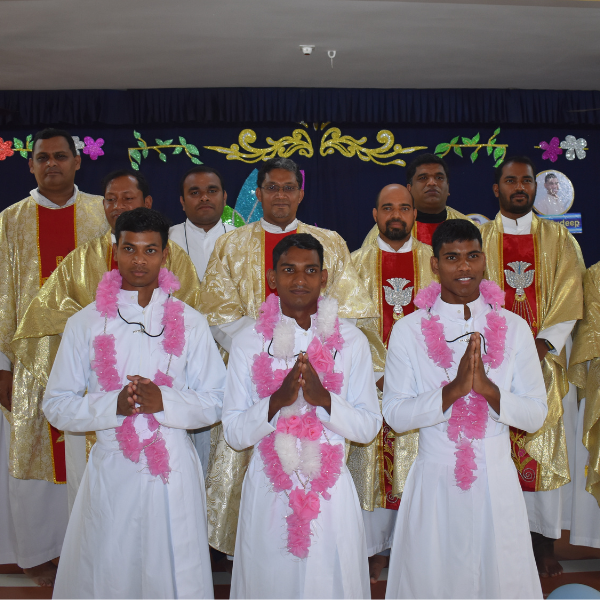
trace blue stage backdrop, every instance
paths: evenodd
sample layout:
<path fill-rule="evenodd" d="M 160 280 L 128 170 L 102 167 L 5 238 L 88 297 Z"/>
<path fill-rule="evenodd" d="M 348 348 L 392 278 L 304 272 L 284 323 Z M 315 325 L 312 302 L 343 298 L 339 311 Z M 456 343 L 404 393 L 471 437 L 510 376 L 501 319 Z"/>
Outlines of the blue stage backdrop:
<path fill-rule="evenodd" d="M 100 92 L 93 92 L 96 103 L 88 125 L 82 119 L 88 113 L 63 106 L 69 92 L 32 93 L 39 103 L 21 114 L 14 109 L 6 110 L 8 100 L 30 97 L 23 92 L 0 92 L 0 177 L 1 187 L 0 210 L 25 197 L 36 184 L 28 168 L 27 138 L 46 125 L 65 127 L 82 141 L 82 165 L 75 181 L 83 191 L 100 194 L 100 179 L 111 170 L 135 166 L 149 179 L 155 207 L 177 224 L 185 219 L 179 203 L 179 181 L 184 172 L 198 162 L 218 168 L 225 178 L 229 206 L 237 211 L 237 224 L 248 218 L 253 206 L 253 173 L 267 157 L 286 155 L 296 161 L 305 172 L 305 198 L 299 210 L 300 220 L 339 232 L 346 240 L 351 251 L 359 247 L 373 223 L 371 212 L 377 192 L 387 183 L 406 183 L 405 164 L 423 152 L 444 154 L 450 168 L 450 195 L 448 204 L 464 213 L 478 213 L 492 219 L 499 209 L 492 190 L 494 166 L 504 155 L 525 154 L 534 160 L 538 172 L 554 170 L 564 174 L 574 186 L 574 201 L 569 213 L 581 213 L 583 233 L 576 235 L 588 266 L 600 260 L 600 245 L 596 231 L 600 210 L 596 201 L 600 141 L 598 116 L 600 112 L 570 112 L 563 103 L 553 113 L 548 106 L 539 107 L 540 91 L 535 102 L 516 114 L 515 109 L 457 112 L 455 97 L 447 106 L 447 90 L 439 93 L 437 110 L 428 123 L 426 114 L 409 120 L 411 124 L 400 123 L 398 111 L 367 112 L 355 110 L 345 121 L 318 122 L 272 121 L 273 115 L 282 113 L 265 110 L 262 120 L 256 105 L 245 112 L 256 120 L 232 122 L 224 115 L 220 126 L 213 112 L 201 119 L 195 111 L 178 113 L 177 122 L 164 123 L 164 118 L 155 118 L 160 125 L 149 122 L 159 100 L 170 91 L 149 90 L 147 98 L 153 98 L 153 111 L 142 111 L 140 98 L 136 96 L 138 112 L 120 107 L 118 119 L 108 105 L 103 117 L 97 104 Z M 592 108 L 599 94 L 583 93 L 579 104 L 567 105 Z M 574 136 L 573 160 L 567 159 L 567 148 L 558 148 L 569 136 Z M 358 90 L 339 90 L 339 97 L 347 99 Z M 505 119 L 476 123 L 485 114 Z M 329 106 L 330 114 L 340 116 L 340 103 Z M 328 115 L 321 105 L 308 114 Z M 559 92 L 547 92 L 549 99 L 561 97 Z M 253 210 L 250 220 L 258 218 L 261 209 Z M 56 121 L 40 122 L 44 114 Z M 241 92 L 221 90 L 223 96 Z M 428 90 L 428 98 L 435 98 L 435 91 Z M 111 91 L 101 97 L 110 102 Z M 85 92 L 72 92 L 72 99 Z"/>

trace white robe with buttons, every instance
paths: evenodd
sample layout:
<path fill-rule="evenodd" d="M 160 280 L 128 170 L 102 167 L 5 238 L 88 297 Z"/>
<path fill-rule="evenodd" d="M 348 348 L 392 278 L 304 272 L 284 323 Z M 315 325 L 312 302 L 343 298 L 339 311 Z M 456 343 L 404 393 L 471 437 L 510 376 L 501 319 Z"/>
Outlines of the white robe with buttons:
<path fill-rule="evenodd" d="M 300 559 L 288 553 L 286 518 L 291 512 L 285 492 L 275 493 L 265 473 L 260 451 L 255 449 L 243 483 L 230 598 L 369 598 L 370 594 L 367 549 L 360 506 L 352 478 L 345 464 L 335 485 L 330 490 L 331 500 L 320 500 L 320 514 L 311 524 L 311 544 L 308 558 Z M 340 320 L 340 331 L 345 341 L 342 351 L 335 356 L 335 370 L 344 372 L 344 383 L 340 394 L 331 393 L 331 415 L 319 406 L 316 412 L 325 427 L 327 437 L 332 444 L 345 445 L 345 438 L 361 443 L 370 443 L 383 424 L 375 390 L 370 351 L 366 338 L 357 328 L 344 320 Z M 254 445 L 275 430 L 279 412 L 268 422 L 269 397 L 260 399 L 251 380 L 251 368 L 254 356 L 263 351 L 263 337 L 248 327 L 234 338 L 229 360 L 223 410 L 224 439 L 237 451 Z M 295 324 L 295 354 L 306 350 L 314 335 L 313 328 L 306 331 Z M 286 368 L 285 361 L 273 359 L 273 369 Z M 300 486 L 297 477 L 292 474 L 293 487 Z M 321 442 L 327 442 L 322 433 Z"/>
<path fill-rule="evenodd" d="M 92 449 L 68 525 L 53 595 L 59 598 L 213 598 L 213 586 L 207 538 L 206 507 L 202 468 L 186 429 L 209 425 L 221 419 L 225 367 L 210 333 L 205 317 L 184 304 L 185 344 L 181 357 L 169 357 L 162 348 L 163 336 L 153 338 L 139 331 L 140 326 L 123 321 L 143 323 L 148 333 L 160 334 L 166 294 L 157 288 L 146 308 L 138 305 L 137 292 L 121 290 L 118 296 L 118 307 L 123 318 L 107 319 L 106 332 L 115 336 L 117 367 L 123 388 L 128 382 L 126 375 L 138 375 L 153 379 L 158 369 L 174 378 L 172 388 L 161 386 L 164 410 L 155 414 L 168 451 L 171 470 L 167 485 L 149 473 L 144 452 L 137 464 L 125 458 L 118 445 L 115 429 L 125 418 L 116 414 L 117 398 L 120 390 L 104 393 L 90 364 L 94 357 L 93 340 L 104 330 L 105 320 L 96 310 L 95 302 L 71 317 L 68 321 L 44 396 L 43 409 L 48 421 L 59 429 L 75 432 L 97 431 L 97 442 Z M 151 437 L 145 417 L 139 416 L 134 423 L 140 439 Z"/>
<path fill-rule="evenodd" d="M 542 373 L 533 339 L 525 320 L 501 308 L 508 327 L 503 363 L 496 369 L 490 369 L 488 376 L 501 389 L 500 416 L 489 407 L 485 439 L 473 441 L 477 479 L 468 491 L 460 490 L 455 481 L 455 443 L 449 440 L 447 430 L 453 407 L 442 413 L 442 382 L 448 380 L 446 373 L 429 358 L 421 326 L 426 311 L 419 310 L 401 319 L 394 327 L 389 344 L 384 385 L 383 416 L 397 433 L 420 428 L 418 456 L 409 472 L 397 517 L 386 592 L 386 598 L 542 598 L 542 593 L 532 550 L 527 514 L 516 470 L 511 458 L 509 426 L 535 432 L 542 424 L 547 413 L 546 397 Z M 465 322 L 463 305 L 448 304 L 438 298 L 431 310 L 432 315 L 440 315 L 447 341 L 469 332 L 484 332 L 487 314 L 493 309 L 480 298 L 469 304 L 471 318 Z M 455 379 L 459 362 L 467 347 L 467 337 L 448 344 L 454 352 L 452 365 L 448 372 L 450 380 Z"/>

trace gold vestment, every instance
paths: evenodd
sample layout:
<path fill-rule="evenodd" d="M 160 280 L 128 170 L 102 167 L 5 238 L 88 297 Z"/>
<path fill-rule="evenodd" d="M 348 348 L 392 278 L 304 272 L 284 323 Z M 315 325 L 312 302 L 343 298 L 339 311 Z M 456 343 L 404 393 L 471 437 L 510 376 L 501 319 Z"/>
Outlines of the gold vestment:
<path fill-rule="evenodd" d="M 43 479 L 54 482 L 49 426 L 41 411 L 43 388 L 37 382 L 11 346 L 11 342 L 31 302 L 40 289 L 40 261 L 39 257 L 37 204 L 31 196 L 5 209 L 0 216 L 0 350 L 9 357 L 13 365 L 12 412 L 3 411 L 12 426 L 9 457 L 9 472 L 13 477 L 21 479 Z M 105 216 L 101 197 L 78 192 L 74 205 L 76 245 L 84 244 L 107 230 L 108 226 Z M 49 345 L 43 345 L 40 349 L 40 360 L 44 361 L 49 351 Z"/>
<path fill-rule="evenodd" d="M 347 464 L 353 478 L 362 509 L 370 511 L 384 506 L 380 482 L 381 476 L 380 469 L 383 440 L 383 427 L 371 444 L 361 444 L 351 443 L 349 456 Z M 382 291 L 381 270 L 381 251 L 377 244 L 377 238 L 373 238 L 373 242 L 366 239 L 360 249 L 352 253 L 352 260 L 376 307 L 380 307 Z M 401 497 L 408 472 L 417 455 L 418 449 L 418 431 L 414 430 L 400 434 L 395 434 L 394 443 L 394 458 L 392 491 L 393 495 Z M 380 336 L 382 315 L 380 309 L 377 317 L 358 320 L 357 325 L 366 336 L 370 345 L 374 371 L 384 372 L 387 350 Z M 422 243 L 413 238 L 412 243 L 413 260 L 415 277 L 413 296 L 421 289 L 428 286 L 435 279 L 430 266 L 430 259 L 433 254 L 431 246 Z M 382 394 L 378 389 L 380 400 Z"/>
<path fill-rule="evenodd" d="M 582 278 L 585 268 L 579 245 L 565 227 L 557 223 L 533 215 L 531 229 L 536 249 L 535 279 L 539 328 L 539 336 L 543 338 L 543 330 L 562 322 L 581 319 L 583 315 L 583 297 Z M 536 491 L 547 491 L 561 487 L 570 481 L 570 476 L 563 416 L 562 400 L 568 391 L 566 348 L 563 348 L 559 356 L 548 352 L 541 364 L 547 393 L 548 413 L 544 425 L 537 432 L 526 434 L 525 449 L 538 464 Z M 504 290 L 505 284 L 503 253 L 503 230 L 501 212 L 494 220 L 480 226 L 487 263 L 485 277 L 494 281 Z"/>
<path fill-rule="evenodd" d="M 112 249 L 111 233 L 109 229 L 105 234 L 97 237 L 78 247 L 64 259 L 35 296 L 21 320 L 10 348 L 27 375 L 25 382 L 33 392 L 19 389 L 19 394 L 27 394 L 37 402 L 36 413 L 40 422 L 47 423 L 40 410 L 44 391 L 60 342 L 60 338 L 68 318 L 95 300 L 96 289 L 102 277 L 110 268 Z M 169 241 L 169 252 L 166 267 L 177 275 L 182 287 L 173 295 L 196 309 L 199 304 L 199 282 L 191 259 L 176 243 Z M 49 446 L 31 447 L 28 461 L 40 467 L 34 471 L 26 469 L 28 463 L 20 459 L 21 451 L 13 453 L 11 444 L 10 466 L 15 477 L 53 480 L 52 469 L 43 468 L 51 458 Z"/>
<path fill-rule="evenodd" d="M 218 238 L 201 285 L 201 312 L 206 315 L 210 325 L 218 325 L 233 322 L 245 315 L 256 320 L 261 305 L 265 299 L 264 230 L 258 221 L 227 233 Z M 234 553 L 239 508 L 243 478 L 252 455 L 252 449 L 234 451 L 225 441 L 221 423 L 212 430 L 209 463 L 206 483 L 209 542 L 212 547 L 229 555 Z M 346 243 L 336 232 L 307 225 L 299 221 L 297 232 L 311 234 L 320 241 L 324 248 L 324 268 L 328 270 L 328 282 L 324 293 L 338 300 L 340 318 L 369 318 L 378 314 L 354 267 Z"/>
<path fill-rule="evenodd" d="M 376 243 L 376 240 L 379 235 L 379 229 L 376 223 L 364 239 L 362 247 L 369 244 Z M 472 222 L 468 217 L 456 210 L 448 206 L 446 207 L 447 213 L 447 220 L 456 219 L 463 219 Z M 414 239 L 417 239 L 417 226 L 415 221 L 411 232 Z"/>
<path fill-rule="evenodd" d="M 584 315 L 582 320 L 578 322 L 575 329 L 573 345 L 569 365 L 569 380 L 577 386 L 579 395 L 586 398 L 583 425 L 583 443 L 589 453 L 589 462 L 587 470 L 586 490 L 595 497 L 600 507 L 600 262 L 590 267 L 585 274 L 583 282 L 584 292 Z"/>

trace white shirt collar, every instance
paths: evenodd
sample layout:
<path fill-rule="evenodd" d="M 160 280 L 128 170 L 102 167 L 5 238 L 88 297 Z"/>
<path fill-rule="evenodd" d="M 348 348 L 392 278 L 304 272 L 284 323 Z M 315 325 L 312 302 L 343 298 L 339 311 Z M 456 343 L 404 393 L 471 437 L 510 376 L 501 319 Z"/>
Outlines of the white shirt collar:
<path fill-rule="evenodd" d="M 57 205 L 42 195 L 37 188 L 30 191 L 30 194 L 38 205 L 49 208 L 65 208 L 71 205 L 76 201 L 77 195 L 79 191 L 77 185 L 74 185 L 74 192 L 70 199 L 62 206 Z"/>
<path fill-rule="evenodd" d="M 443 301 L 440 294 L 432 308 L 432 312 L 440 315 L 442 319 L 447 319 L 451 321 L 460 321 L 465 322 L 464 313 L 464 304 L 450 304 Z M 467 304 L 471 312 L 471 316 L 469 320 L 479 317 L 482 313 L 486 312 L 489 307 L 485 302 L 480 294 L 477 299 Z"/>
<path fill-rule="evenodd" d="M 504 233 L 515 235 L 525 235 L 530 234 L 533 214 L 532 210 L 530 212 L 516 220 L 506 217 L 501 214 L 503 229 Z"/>
<path fill-rule="evenodd" d="M 382 239 L 380 235 L 377 238 L 378 247 L 383 251 L 393 253 L 406 253 L 412 251 L 412 235 L 409 235 L 408 240 L 404 243 L 402 247 L 396 251 L 386 242 Z"/>
<path fill-rule="evenodd" d="M 210 230 L 206 231 L 201 227 L 199 227 L 194 224 L 188 219 L 186 219 L 185 224 L 189 234 L 194 235 L 198 235 L 201 239 L 208 238 L 215 239 L 226 232 L 223 224 L 220 219 Z"/>
<path fill-rule="evenodd" d="M 117 303 L 120 305 L 134 305 L 142 309 L 138 302 L 138 291 L 135 291 L 120 289 L 118 295 Z M 159 288 L 156 288 L 153 292 L 149 305 L 149 306 L 157 302 L 164 302 L 168 295 Z"/>
<path fill-rule="evenodd" d="M 298 226 L 298 220 L 296 219 L 292 222 L 283 230 L 278 226 L 267 222 L 264 218 L 261 218 L 260 223 L 262 228 L 267 232 L 275 234 L 281 234 L 296 230 Z"/>

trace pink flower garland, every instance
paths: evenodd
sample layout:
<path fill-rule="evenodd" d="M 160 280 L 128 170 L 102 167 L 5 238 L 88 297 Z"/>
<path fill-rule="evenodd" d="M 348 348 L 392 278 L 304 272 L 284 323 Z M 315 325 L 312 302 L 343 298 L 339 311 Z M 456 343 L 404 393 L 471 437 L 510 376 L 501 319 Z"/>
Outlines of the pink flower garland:
<path fill-rule="evenodd" d="M 116 428 L 116 438 L 125 457 L 135 463 L 139 462 L 141 452 L 144 451 L 150 473 L 161 478 L 167 484 L 170 471 L 168 450 L 158 423 L 153 414 L 145 414 L 148 428 L 153 434 L 150 438 L 140 439 L 134 425 L 135 419 L 141 415 L 136 414 L 125 418 L 121 426 Z M 95 356 L 91 363 L 92 369 L 96 372 L 101 388 L 105 391 L 115 391 L 121 388 L 121 379 L 116 368 L 117 361 L 114 335 L 105 333 L 97 336 L 93 342 Z M 170 355 L 181 356 L 185 343 L 184 304 L 167 299 L 164 305 L 164 311 L 161 323 L 164 327 L 164 334 L 162 345 L 165 352 Z M 98 287 L 96 297 L 96 308 L 106 319 L 116 317 L 118 313 L 117 300 L 122 283 L 122 279 L 118 269 L 105 273 Z M 180 283 L 175 275 L 163 267 L 159 274 L 159 287 L 169 295 L 180 288 Z M 153 381 L 158 386 L 172 387 L 173 378 L 158 369 Z"/>
<path fill-rule="evenodd" d="M 313 442 L 319 440 L 324 431 L 323 424 L 316 415 L 316 410 L 312 409 L 302 415 L 293 415 L 287 418 L 280 416 L 277 422 L 276 431 L 262 439 L 258 446 L 264 465 L 265 473 L 273 486 L 274 492 L 288 492 L 289 503 L 292 513 L 286 517 L 288 534 L 287 548 L 290 553 L 301 559 L 307 558 L 310 546 L 311 523 L 320 513 L 319 492 L 325 501 L 332 497 L 328 490 L 334 486 L 341 473 L 344 455 L 343 445 L 326 443 L 319 444 L 321 459 L 321 472 L 310 481 L 311 488 L 308 492 L 300 487 L 293 488 L 292 478 L 283 470 L 282 462 L 275 448 L 276 433 L 287 434 Z M 334 350 L 341 351 L 344 341 L 339 330 L 339 319 L 336 320 L 333 333 L 324 341 L 315 336 L 307 348 L 309 359 L 325 388 L 335 393 L 340 393 L 343 383 L 343 373 L 334 372 L 335 363 L 332 354 Z M 284 378 L 291 369 L 273 369 L 273 359 L 266 351 L 255 355 L 252 367 L 252 379 L 261 398 L 268 397 L 280 388 Z M 278 298 L 273 293 L 262 306 L 255 330 L 267 339 L 272 339 L 275 328 L 281 316 Z"/>
<path fill-rule="evenodd" d="M 469 395 L 459 399 L 452 405 L 452 414 L 448 422 L 447 434 L 449 439 L 456 444 L 456 460 L 454 472 L 458 487 L 464 490 L 469 490 L 476 479 L 474 472 L 477 468 L 472 441 L 484 438 L 487 424 L 488 412 L 488 403 L 484 397 L 472 390 Z M 505 318 L 497 312 L 504 303 L 505 293 L 491 280 L 482 280 L 480 284 L 480 292 L 485 302 L 492 305 L 494 310 L 486 315 L 486 325 L 484 332 L 487 342 L 487 353 L 482 358 L 482 362 L 495 370 L 503 363 L 507 328 Z M 440 317 L 430 315 L 421 319 L 421 329 L 424 336 L 429 358 L 438 366 L 447 369 L 451 366 L 453 353 L 445 340 L 444 327 L 439 321 Z M 429 311 L 437 299 L 441 291 L 441 284 L 433 283 L 417 294 L 414 302 L 419 308 Z"/>

